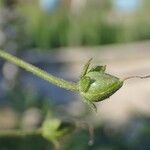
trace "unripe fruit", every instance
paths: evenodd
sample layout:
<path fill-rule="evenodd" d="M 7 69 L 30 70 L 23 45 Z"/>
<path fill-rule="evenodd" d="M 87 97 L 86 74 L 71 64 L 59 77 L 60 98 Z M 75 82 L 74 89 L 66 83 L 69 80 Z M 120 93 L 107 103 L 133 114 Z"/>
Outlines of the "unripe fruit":
<path fill-rule="evenodd" d="M 123 80 L 121 80 L 118 78 L 109 74 L 105 73 L 106 67 L 107 66 L 97 66 L 90 69 L 89 68 L 89 64 L 90 66 L 91 58 L 85 65 L 81 76 L 79 82 L 79 89 L 80 95 L 85 99 L 83 99 L 85 103 L 87 103 L 92 109 L 96 109 L 94 102 L 98 102 L 110 97 L 113 94 L 119 89 L 121 88 L 123 84 Z"/>
<path fill-rule="evenodd" d="M 109 97 L 113 94 L 119 89 L 122 87 L 123 83 L 120 79 L 114 76 L 107 74 L 103 72 L 95 71 L 90 71 L 92 72 L 88 72 L 84 77 L 82 77 L 79 83 L 79 88 L 81 96 L 83 97 L 87 100 L 91 102 L 98 102 L 103 100 Z"/>

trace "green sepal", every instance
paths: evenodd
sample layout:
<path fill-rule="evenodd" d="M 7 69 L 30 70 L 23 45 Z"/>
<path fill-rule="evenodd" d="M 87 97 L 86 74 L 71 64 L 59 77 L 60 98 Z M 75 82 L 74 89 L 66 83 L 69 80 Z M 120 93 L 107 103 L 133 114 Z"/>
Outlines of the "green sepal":
<path fill-rule="evenodd" d="M 79 84 L 80 84 L 79 88 L 80 86 L 80 91 L 83 92 L 87 92 L 90 86 L 91 82 L 91 81 L 90 77 L 87 77 L 85 76 L 81 78 Z"/>
<path fill-rule="evenodd" d="M 84 77 L 88 71 L 90 65 L 92 60 L 92 58 L 88 60 L 88 61 L 84 66 L 82 72 L 80 76 L 80 78 Z"/>
<path fill-rule="evenodd" d="M 91 109 L 96 112 L 97 112 L 97 108 L 95 104 L 92 102 L 88 101 L 87 103 L 90 108 Z"/>
<path fill-rule="evenodd" d="M 84 99 L 83 98 L 83 102 L 87 104 L 89 107 L 91 109 L 96 112 L 97 112 L 97 108 L 95 104 L 92 102 L 88 100 Z"/>
<path fill-rule="evenodd" d="M 89 70 L 89 72 L 105 72 L 106 68 L 106 64 L 105 66 L 96 66 Z"/>

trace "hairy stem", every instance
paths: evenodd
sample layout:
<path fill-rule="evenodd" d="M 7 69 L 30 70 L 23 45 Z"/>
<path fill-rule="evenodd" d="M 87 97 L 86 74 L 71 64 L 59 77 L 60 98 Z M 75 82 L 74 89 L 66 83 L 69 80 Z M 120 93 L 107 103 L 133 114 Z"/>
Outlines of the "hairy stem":
<path fill-rule="evenodd" d="M 30 131 L 15 130 L 3 130 L 1 131 L 0 129 L 0 137 L 22 137 L 36 135 L 41 135 L 41 130 L 39 129 L 35 129 L 37 130 L 30 130 L 32 131 L 28 130 Z"/>
<path fill-rule="evenodd" d="M 78 91 L 78 85 L 75 83 L 69 82 L 62 79 L 56 77 L 37 67 L 35 67 L 35 66 L 20 59 L 8 53 L 1 50 L 0 51 L 0 57 L 7 60 L 8 61 L 26 70 L 43 79 L 53 84 L 65 89 L 74 91 Z"/>

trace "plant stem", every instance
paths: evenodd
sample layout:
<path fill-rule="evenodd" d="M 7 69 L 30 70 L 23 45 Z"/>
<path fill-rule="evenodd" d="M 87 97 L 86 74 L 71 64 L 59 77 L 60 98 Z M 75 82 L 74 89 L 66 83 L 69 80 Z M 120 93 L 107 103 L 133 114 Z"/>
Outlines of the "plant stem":
<path fill-rule="evenodd" d="M 36 135 L 41 135 L 41 130 L 39 129 L 35 129 L 37 130 L 30 130 L 32 131 L 28 130 L 30 131 L 15 130 L 7 130 L 5 131 L 6 130 L 1 131 L 0 129 L 0 137 L 22 137 Z"/>
<path fill-rule="evenodd" d="M 150 75 L 146 75 L 148 76 L 130 76 L 123 79 L 123 81 L 125 81 L 129 79 L 137 78 L 142 79 L 150 78 Z"/>
<path fill-rule="evenodd" d="M 26 70 L 43 79 L 53 84 L 65 89 L 74 91 L 78 91 L 78 85 L 75 83 L 66 81 L 62 79 L 56 77 L 39 68 L 34 66 L 34 65 L 28 63 L 10 54 L 1 50 L 0 51 L 0 58 L 1 56 L 4 60 L 5 59 L 10 62 Z"/>

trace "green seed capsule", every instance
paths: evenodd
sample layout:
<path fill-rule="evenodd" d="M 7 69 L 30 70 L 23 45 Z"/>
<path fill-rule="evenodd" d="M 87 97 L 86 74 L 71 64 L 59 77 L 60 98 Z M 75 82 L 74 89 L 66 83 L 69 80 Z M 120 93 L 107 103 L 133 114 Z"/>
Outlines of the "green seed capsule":
<path fill-rule="evenodd" d="M 84 103 L 85 101 L 90 106 L 95 109 L 96 108 L 94 104 L 92 103 L 97 102 L 98 102 L 110 97 L 113 94 L 119 89 L 122 87 L 123 83 L 123 81 L 122 81 L 118 78 L 109 74 L 105 73 L 106 66 L 97 66 L 89 70 L 89 65 L 91 60 L 85 65 L 84 70 L 85 70 L 81 76 L 79 83 L 79 90 L 81 95 L 84 99 Z"/>
<path fill-rule="evenodd" d="M 120 89 L 123 84 L 123 82 L 119 80 L 119 78 L 113 76 L 105 73 L 98 72 L 94 71 L 96 72 L 90 72 L 85 75 L 80 81 L 80 93 L 83 97 L 89 101 L 94 102 L 98 102 L 103 100 L 109 97 L 113 94 L 119 89 Z M 87 88 L 86 88 L 81 84 L 85 84 Z M 86 82 L 86 83 L 83 82 L 87 81 Z"/>

